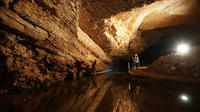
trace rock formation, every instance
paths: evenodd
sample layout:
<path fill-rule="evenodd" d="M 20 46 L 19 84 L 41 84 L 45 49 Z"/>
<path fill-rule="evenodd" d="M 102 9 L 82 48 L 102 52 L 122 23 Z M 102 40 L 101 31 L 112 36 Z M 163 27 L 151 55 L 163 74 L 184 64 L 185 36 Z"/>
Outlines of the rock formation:
<path fill-rule="evenodd" d="M 189 53 L 185 55 L 170 55 L 161 57 L 153 63 L 150 67 L 152 69 L 157 72 L 172 75 L 179 75 L 189 77 L 200 77 L 200 62 L 199 58 L 200 54 L 200 46 L 199 46 L 191 49 L 190 53 Z"/>
<path fill-rule="evenodd" d="M 107 65 L 111 61 L 110 56 L 119 56 L 128 54 L 131 51 L 142 51 L 156 42 L 160 38 L 154 39 L 144 39 L 141 35 L 143 31 L 166 27 L 174 25 L 187 24 L 199 24 L 200 14 L 199 0 L 1 0 L 0 3 L 0 65 L 0 76 L 1 82 L 6 83 L 0 85 L 12 85 L 26 88 L 31 87 L 38 86 L 42 83 L 47 83 L 52 81 L 81 77 L 92 72 L 104 70 Z"/>
<path fill-rule="evenodd" d="M 0 31 L 1 35 L 0 42 L 0 72 L 1 82 L 5 82 L 11 85 L 25 87 L 23 88 L 38 86 L 42 83 L 45 83 L 51 81 L 62 80 L 65 78 L 73 78 L 80 77 L 91 72 L 95 70 L 98 71 L 103 70 L 106 66 L 106 65 L 110 60 L 109 58 L 104 52 L 92 39 L 78 27 L 78 13 L 79 5 L 80 1 L 72 0 L 67 1 L 59 0 L 52 0 L 54 1 L 46 0 L 7 0 L 1 1 L 0 14 Z"/>
<path fill-rule="evenodd" d="M 199 9 L 200 0 L 189 0 L 191 1 L 185 0 L 91 0 L 83 0 L 80 10 L 80 16 L 81 20 L 79 22 L 81 27 L 99 46 L 103 48 L 105 52 L 109 53 L 110 55 L 115 56 L 121 54 L 125 54 L 131 50 L 134 51 L 142 51 L 147 44 L 148 47 L 148 42 L 144 42 L 141 38 L 140 32 L 147 30 L 151 30 L 153 29 L 166 27 L 175 25 L 188 24 L 199 24 L 200 14 Z"/>

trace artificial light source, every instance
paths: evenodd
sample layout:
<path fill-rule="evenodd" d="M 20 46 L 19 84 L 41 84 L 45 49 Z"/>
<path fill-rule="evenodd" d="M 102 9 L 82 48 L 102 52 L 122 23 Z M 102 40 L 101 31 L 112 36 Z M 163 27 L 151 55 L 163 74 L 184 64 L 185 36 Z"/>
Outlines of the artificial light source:
<path fill-rule="evenodd" d="M 188 96 L 183 94 L 183 95 L 180 96 L 180 99 L 183 101 L 187 102 L 189 100 Z"/>
<path fill-rule="evenodd" d="M 185 54 L 189 52 L 190 48 L 188 44 L 182 43 L 181 45 L 180 43 L 177 47 L 177 53 L 180 54 Z"/>

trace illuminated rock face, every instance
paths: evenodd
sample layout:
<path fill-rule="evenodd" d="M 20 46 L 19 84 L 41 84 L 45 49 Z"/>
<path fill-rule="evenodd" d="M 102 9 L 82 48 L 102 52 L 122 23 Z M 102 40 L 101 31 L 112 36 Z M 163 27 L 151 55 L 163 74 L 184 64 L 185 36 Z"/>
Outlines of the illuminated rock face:
<path fill-rule="evenodd" d="M 149 30 L 176 25 L 185 24 L 195 24 L 199 23 L 200 17 L 200 11 L 199 13 L 200 7 L 199 8 L 200 0 L 161 0 L 157 1 L 149 0 L 102 0 L 100 1 L 96 0 L 92 1 L 87 0 L 83 0 L 80 11 L 80 26 L 84 31 L 88 33 L 93 40 L 108 53 L 111 55 L 119 55 L 120 53 L 125 54 L 130 50 L 135 51 L 141 51 L 145 48 L 144 43 L 140 36 L 140 32 L 144 30 Z"/>
<path fill-rule="evenodd" d="M 82 29 L 106 52 L 110 55 L 115 56 L 121 54 L 126 54 L 128 49 L 129 42 L 132 38 L 133 40 L 133 35 L 135 35 L 134 31 L 138 28 L 136 27 L 132 28 L 131 25 L 133 23 L 133 19 L 131 19 L 135 16 L 132 14 L 136 13 L 130 10 L 135 10 L 132 8 L 140 7 L 145 4 L 149 4 L 153 2 L 153 0 L 92 0 L 94 1 L 88 0 L 83 0 L 81 4 L 81 5 L 79 13 L 79 24 Z"/>
<path fill-rule="evenodd" d="M 106 63 L 110 62 L 109 56 L 118 56 L 129 53 L 129 51 L 141 51 L 146 47 L 152 45 L 159 38 L 145 39 L 141 35 L 143 31 L 175 25 L 184 24 L 199 24 L 200 16 L 199 0 L 1 0 L 0 3 L 0 63 L 0 79 L 7 82 L 12 85 L 24 87 L 32 87 L 51 81 L 62 80 L 66 78 L 76 78 L 95 71 L 100 71 L 106 69 Z"/>
<path fill-rule="evenodd" d="M 109 57 L 105 54 L 103 50 L 90 39 L 87 34 L 82 31 L 78 26 L 78 13 L 79 5 L 80 1 L 74 0 L 19 0 L 15 1 L 11 0 L 1 0 L 0 15 L 0 36 L 1 34 L 0 43 L 0 76 L 1 82 L 5 82 L 11 85 L 18 86 L 25 88 L 36 86 L 38 86 L 42 83 L 47 83 L 52 81 L 81 77 L 92 72 L 96 71 L 100 71 L 105 69 L 106 65 L 105 63 L 110 61 Z"/>

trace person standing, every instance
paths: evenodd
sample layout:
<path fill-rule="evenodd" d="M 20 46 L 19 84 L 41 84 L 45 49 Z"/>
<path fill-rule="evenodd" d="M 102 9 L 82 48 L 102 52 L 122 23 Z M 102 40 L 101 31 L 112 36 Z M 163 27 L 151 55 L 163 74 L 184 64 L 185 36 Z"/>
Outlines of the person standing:
<path fill-rule="evenodd" d="M 131 59 L 131 70 L 134 70 L 135 63 L 134 59 L 134 55 L 132 53 L 131 57 L 130 61 Z"/>
<path fill-rule="evenodd" d="M 128 70 L 131 70 L 131 63 L 129 59 L 128 62 Z"/>
<path fill-rule="evenodd" d="M 128 61 L 128 70 L 133 70 L 134 68 L 134 57 L 135 56 L 131 55 Z"/>
<path fill-rule="evenodd" d="M 138 54 L 135 54 L 134 59 L 134 63 L 137 70 L 140 65 L 140 62 Z"/>

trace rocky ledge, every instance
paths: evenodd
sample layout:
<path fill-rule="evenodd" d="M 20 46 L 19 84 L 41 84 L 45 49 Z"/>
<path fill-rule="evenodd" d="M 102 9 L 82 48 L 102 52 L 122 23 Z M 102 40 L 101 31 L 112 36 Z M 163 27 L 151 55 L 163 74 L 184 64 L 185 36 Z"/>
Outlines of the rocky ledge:
<path fill-rule="evenodd" d="M 190 53 L 185 55 L 172 55 L 164 56 L 155 61 L 150 67 L 152 69 L 157 72 L 172 75 L 178 75 L 183 76 L 196 78 L 194 77 L 200 77 L 200 62 L 199 58 L 200 54 L 200 46 L 198 46 L 193 48 L 192 48 Z"/>

